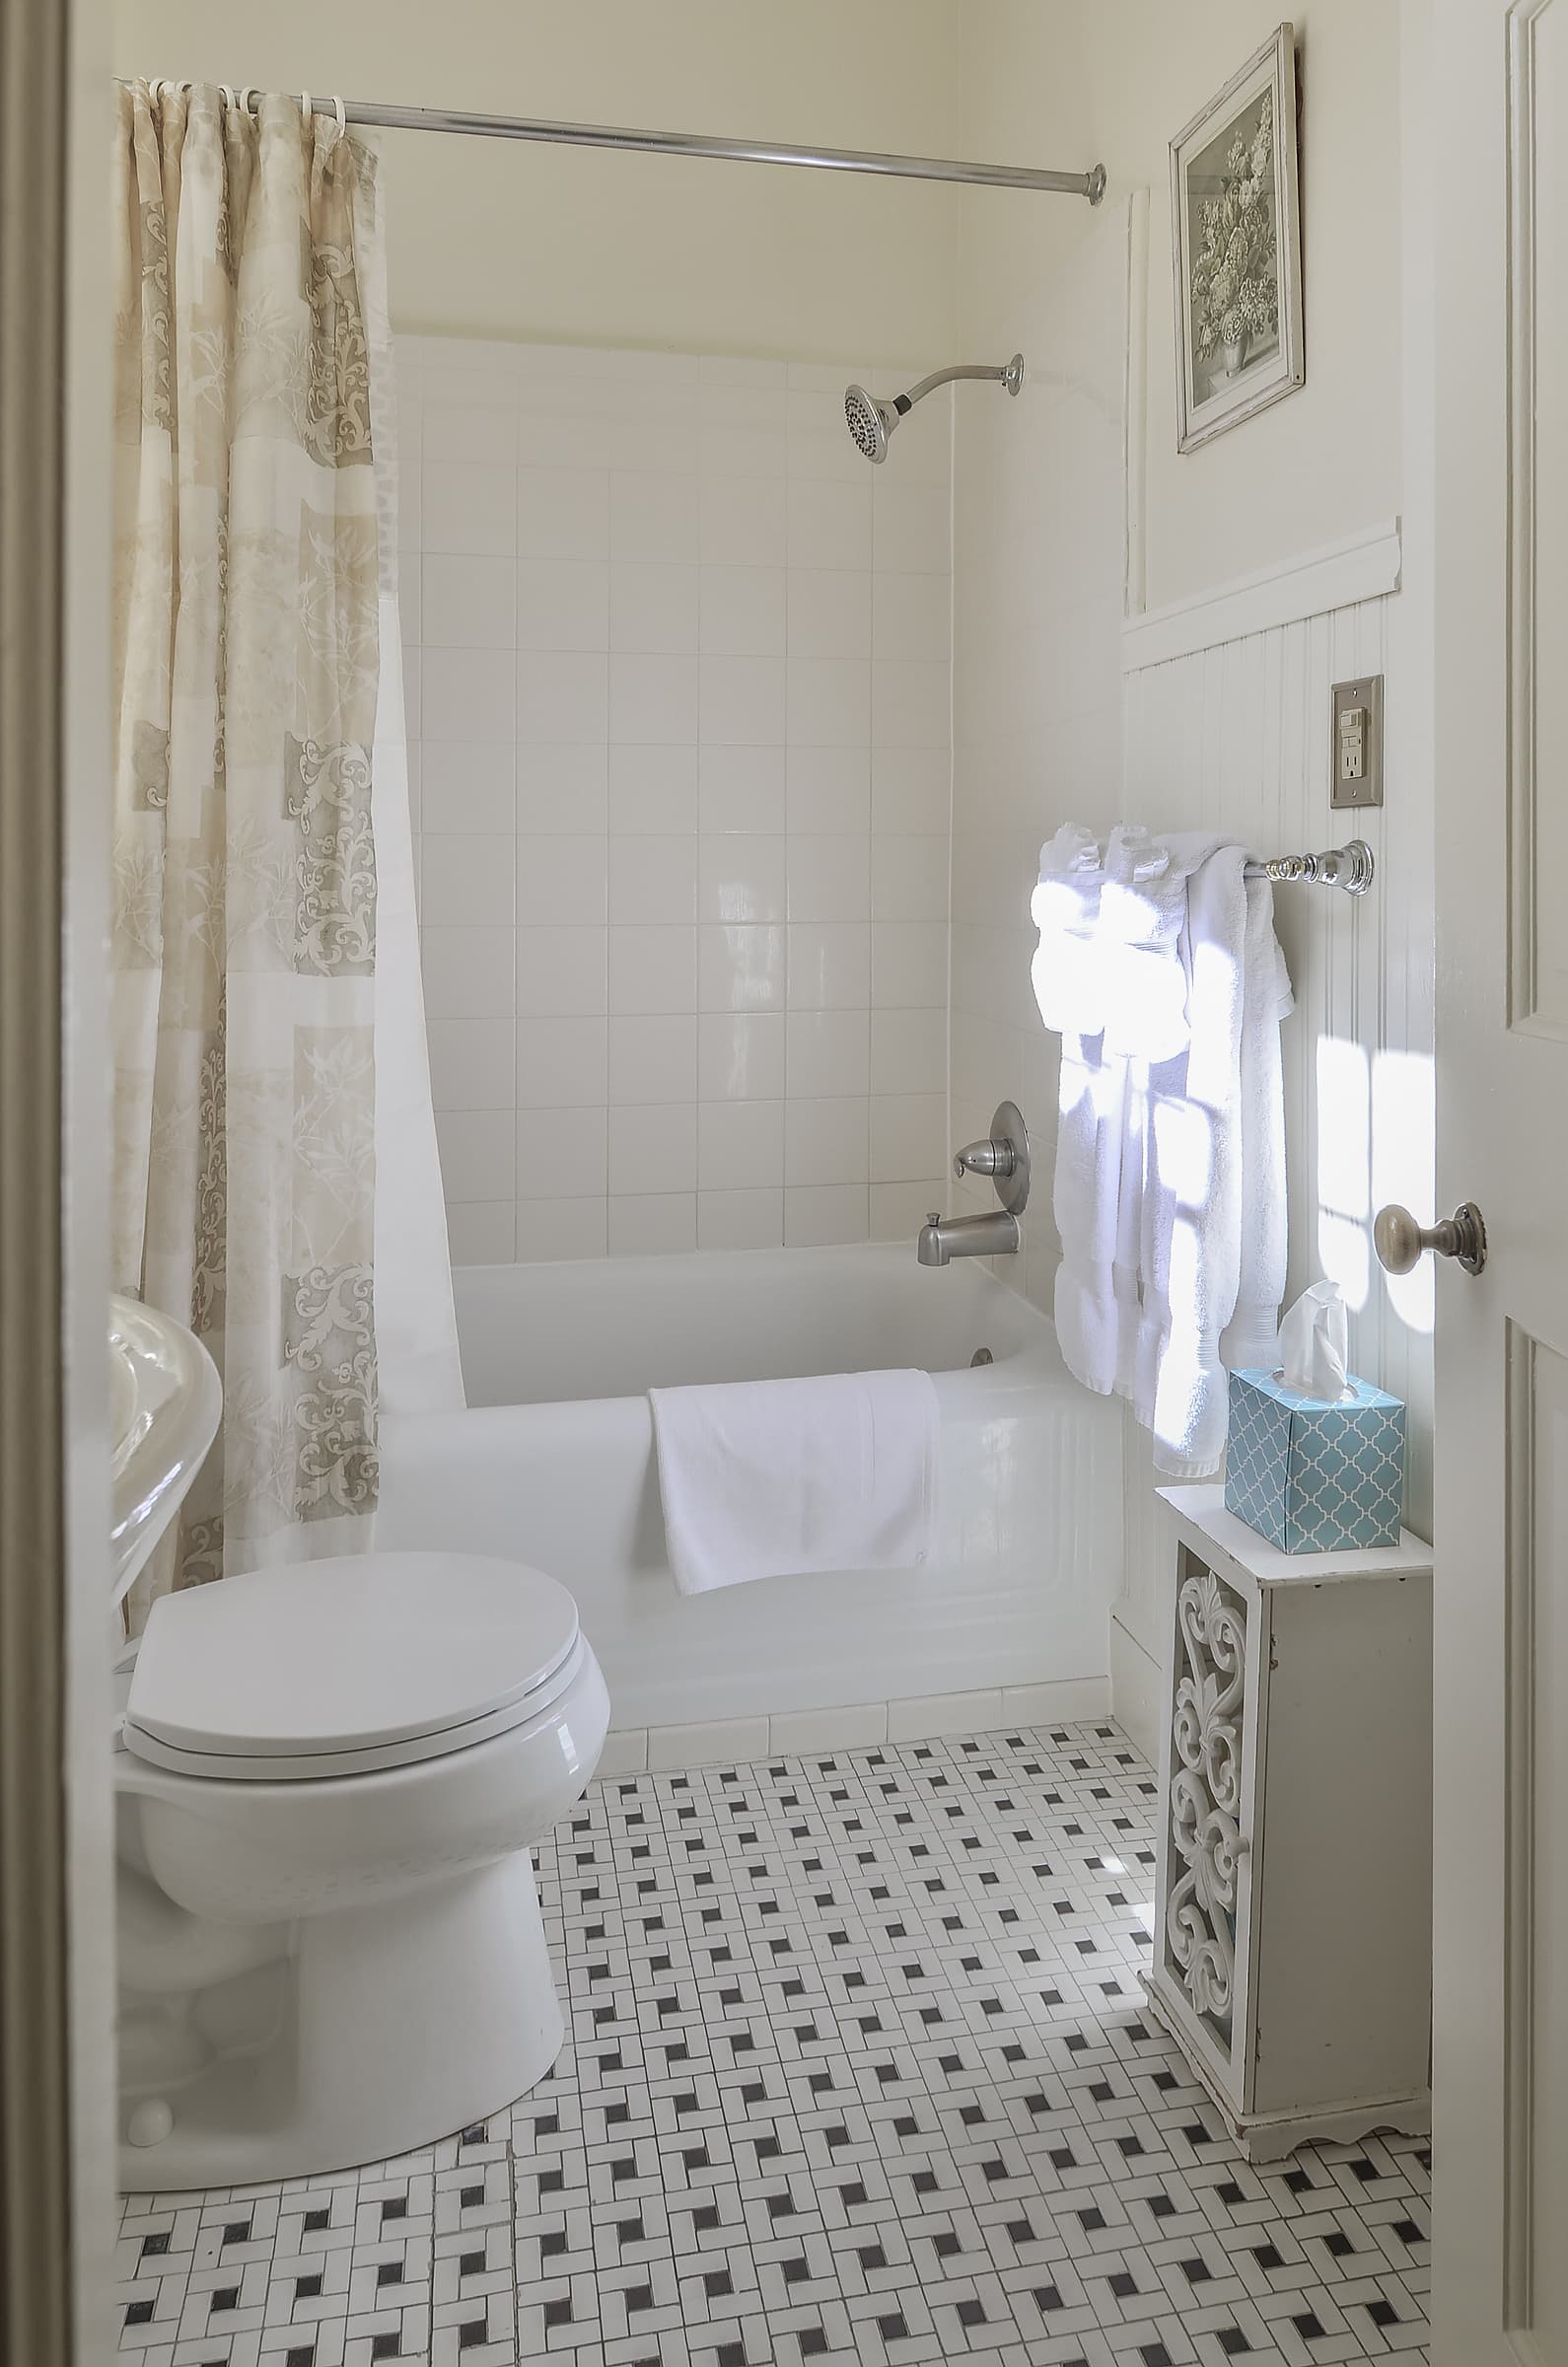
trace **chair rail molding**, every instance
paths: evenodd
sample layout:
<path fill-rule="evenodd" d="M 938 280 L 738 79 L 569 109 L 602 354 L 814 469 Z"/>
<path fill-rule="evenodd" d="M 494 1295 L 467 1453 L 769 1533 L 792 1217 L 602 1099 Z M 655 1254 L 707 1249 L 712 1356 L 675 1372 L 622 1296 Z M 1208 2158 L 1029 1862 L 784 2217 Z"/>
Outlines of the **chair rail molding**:
<path fill-rule="evenodd" d="M 1126 617 L 1121 636 L 1121 670 L 1126 675 L 1251 635 L 1399 591 L 1402 568 L 1401 523 L 1395 519 L 1372 527 L 1355 536 L 1205 593 L 1145 613 Z"/>

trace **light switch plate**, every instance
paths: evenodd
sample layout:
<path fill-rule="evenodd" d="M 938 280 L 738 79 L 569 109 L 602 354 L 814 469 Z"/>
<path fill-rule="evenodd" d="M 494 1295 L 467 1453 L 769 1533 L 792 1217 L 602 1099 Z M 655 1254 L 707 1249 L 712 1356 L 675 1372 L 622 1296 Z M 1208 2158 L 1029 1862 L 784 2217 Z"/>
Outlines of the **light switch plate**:
<path fill-rule="evenodd" d="M 1380 808 L 1384 801 L 1384 678 L 1380 675 L 1333 683 L 1330 743 L 1330 803 L 1333 808 Z"/>

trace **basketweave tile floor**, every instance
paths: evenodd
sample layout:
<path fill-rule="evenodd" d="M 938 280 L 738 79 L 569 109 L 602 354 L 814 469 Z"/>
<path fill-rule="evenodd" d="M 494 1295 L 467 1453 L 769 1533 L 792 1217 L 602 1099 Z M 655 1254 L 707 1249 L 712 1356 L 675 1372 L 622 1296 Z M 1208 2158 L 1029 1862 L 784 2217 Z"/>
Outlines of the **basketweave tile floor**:
<path fill-rule="evenodd" d="M 551 1946 L 569 2002 L 567 2044 L 549 2078 L 519 2106 L 420 2153 L 353 2172 L 219 2193 L 134 2196 L 122 2213 L 119 2359 L 143 2367 L 363 2367 L 386 2358 L 473 2367 L 548 2358 L 566 2367 L 727 2367 L 853 2358 L 880 2367 L 957 2358 L 989 2367 L 1176 2367 L 1241 2359 L 1313 2363 L 1426 2357 L 1427 2152 L 1408 2138 L 1313 2148 L 1262 2172 L 1242 2162 L 1179 2057 L 1143 2009 L 1137 1976 L 1149 1947 L 1154 1778 L 1114 1725 L 1096 1723 L 614 1780 L 595 1788 L 543 1847 L 539 1878 Z"/>

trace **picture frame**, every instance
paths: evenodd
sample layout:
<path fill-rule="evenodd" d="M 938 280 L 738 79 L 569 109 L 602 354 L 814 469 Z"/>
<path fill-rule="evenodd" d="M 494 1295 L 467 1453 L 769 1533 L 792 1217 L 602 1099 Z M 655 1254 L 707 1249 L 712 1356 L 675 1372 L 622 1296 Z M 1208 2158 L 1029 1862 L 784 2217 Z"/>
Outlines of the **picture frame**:
<path fill-rule="evenodd" d="M 1286 21 L 1170 143 L 1178 453 L 1190 452 L 1305 385 L 1296 66 L 1294 26 Z"/>

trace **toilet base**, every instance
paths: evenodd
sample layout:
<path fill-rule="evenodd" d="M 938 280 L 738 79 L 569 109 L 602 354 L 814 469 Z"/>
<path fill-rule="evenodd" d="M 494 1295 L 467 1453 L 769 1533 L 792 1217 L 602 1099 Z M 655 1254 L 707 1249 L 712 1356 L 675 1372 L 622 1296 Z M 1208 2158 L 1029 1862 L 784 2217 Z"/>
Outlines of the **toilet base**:
<path fill-rule="evenodd" d="M 191 2002 L 190 2021 L 215 2050 L 181 2083 L 120 2096 L 119 2184 L 126 2192 L 225 2187 L 310 2175 L 385 2160 L 485 2119 L 528 2092 L 549 2070 L 563 2040 L 563 2021 L 546 1949 L 532 1860 L 524 1850 L 488 1866 L 365 1904 L 311 1915 L 288 1927 L 289 1953 L 266 1979 L 254 1973 Z M 171 2123 L 156 2143 L 131 2144 L 126 2130 L 155 2135 L 166 2119 Z"/>

